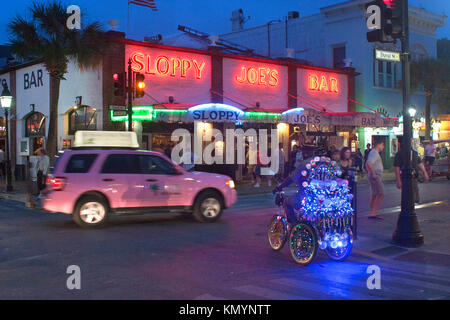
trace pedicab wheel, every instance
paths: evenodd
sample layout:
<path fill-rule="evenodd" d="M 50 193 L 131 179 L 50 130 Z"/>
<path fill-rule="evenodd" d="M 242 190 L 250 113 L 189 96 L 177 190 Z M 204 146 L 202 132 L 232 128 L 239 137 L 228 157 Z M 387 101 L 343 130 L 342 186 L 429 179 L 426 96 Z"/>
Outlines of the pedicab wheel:
<path fill-rule="evenodd" d="M 268 240 L 270 245 L 273 250 L 278 251 L 282 249 L 286 241 L 287 237 L 287 223 L 286 218 L 280 215 L 274 215 L 272 218 L 268 227 Z"/>
<path fill-rule="evenodd" d="M 315 257 L 317 253 L 317 237 L 315 232 L 312 227 L 307 224 L 300 223 L 295 226 L 291 231 L 289 241 L 290 247 L 290 251 L 293 258 L 298 264 L 305 266 L 311 263 Z"/>
<path fill-rule="evenodd" d="M 338 247 L 334 249 L 330 247 L 327 247 L 326 250 L 325 250 L 327 254 L 332 260 L 341 261 L 345 260 L 350 254 L 352 250 L 352 246 L 353 236 L 350 234 L 349 236 L 352 241 L 348 241 L 346 246 L 340 247 Z"/>

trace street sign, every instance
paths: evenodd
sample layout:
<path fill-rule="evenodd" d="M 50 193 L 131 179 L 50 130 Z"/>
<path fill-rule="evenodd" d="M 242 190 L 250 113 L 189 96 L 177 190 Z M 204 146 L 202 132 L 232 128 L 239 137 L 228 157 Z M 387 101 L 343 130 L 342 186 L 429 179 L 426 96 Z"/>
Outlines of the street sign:
<path fill-rule="evenodd" d="M 375 56 L 377 60 L 381 60 L 393 62 L 399 62 L 401 61 L 400 57 L 400 53 L 398 52 L 387 51 L 375 49 Z"/>
<path fill-rule="evenodd" d="M 109 108 L 111 110 L 123 111 L 126 110 L 126 106 L 120 106 L 114 105 L 110 105 Z"/>

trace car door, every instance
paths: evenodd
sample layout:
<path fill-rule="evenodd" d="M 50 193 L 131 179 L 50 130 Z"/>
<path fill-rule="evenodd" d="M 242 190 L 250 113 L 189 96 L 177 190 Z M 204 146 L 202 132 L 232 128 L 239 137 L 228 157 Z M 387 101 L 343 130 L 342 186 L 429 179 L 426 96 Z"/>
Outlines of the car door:
<path fill-rule="evenodd" d="M 140 207 L 139 196 L 145 186 L 142 183 L 140 179 L 141 175 L 139 173 L 139 159 L 137 154 L 118 153 L 116 154 L 112 153 L 107 155 L 103 164 L 100 170 L 98 180 L 104 193 L 109 197 L 112 208 L 125 208 Z"/>
<path fill-rule="evenodd" d="M 162 157 L 155 155 L 139 155 L 140 161 L 141 181 L 145 186 L 142 193 L 139 194 L 139 200 L 143 207 L 169 207 L 178 206 L 183 204 L 182 188 L 181 184 L 182 178 L 179 171 L 177 171 L 173 165 Z"/>

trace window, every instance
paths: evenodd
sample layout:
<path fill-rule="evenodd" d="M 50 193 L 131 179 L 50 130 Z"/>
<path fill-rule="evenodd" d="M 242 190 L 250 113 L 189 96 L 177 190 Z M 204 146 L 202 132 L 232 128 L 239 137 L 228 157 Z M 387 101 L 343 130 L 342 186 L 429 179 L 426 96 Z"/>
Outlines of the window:
<path fill-rule="evenodd" d="M 139 174 L 139 155 L 135 154 L 112 154 L 107 157 L 102 167 L 101 173 L 118 174 Z"/>
<path fill-rule="evenodd" d="M 346 57 L 346 51 L 345 46 L 339 46 L 341 47 L 337 47 L 333 48 L 333 67 L 338 69 L 346 67 L 345 66 L 344 60 Z"/>
<path fill-rule="evenodd" d="M 399 63 L 385 61 L 379 60 L 375 60 L 374 65 L 374 86 L 384 88 L 397 88 L 397 83 L 401 78 L 399 71 L 400 70 Z"/>
<path fill-rule="evenodd" d="M 78 154 L 76 155 L 72 155 L 68 162 L 67 166 L 66 167 L 65 173 L 87 173 L 90 169 L 92 165 L 97 157 L 97 154 Z M 56 162 L 55 165 L 56 167 Z"/>
<path fill-rule="evenodd" d="M 26 117 L 25 124 L 25 136 L 28 137 L 44 137 L 45 135 L 45 116 L 41 113 L 37 112 L 33 112 Z"/>
<path fill-rule="evenodd" d="M 81 130 L 97 130 L 97 124 L 96 109 L 88 106 L 83 106 L 72 110 L 69 114 L 69 135 L 73 135 L 76 131 Z"/>
<path fill-rule="evenodd" d="M 173 165 L 167 161 L 160 157 L 156 156 L 140 156 L 140 163 L 141 173 L 144 174 L 162 174 L 171 175 L 176 173 L 176 171 Z"/>

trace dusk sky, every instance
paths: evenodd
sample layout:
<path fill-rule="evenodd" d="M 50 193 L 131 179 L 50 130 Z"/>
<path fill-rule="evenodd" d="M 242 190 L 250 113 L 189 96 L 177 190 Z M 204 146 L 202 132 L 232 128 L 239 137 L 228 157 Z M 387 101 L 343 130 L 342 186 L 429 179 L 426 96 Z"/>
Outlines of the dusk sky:
<path fill-rule="evenodd" d="M 159 10 L 155 12 L 148 8 L 130 5 L 130 38 L 142 40 L 145 35 L 153 35 L 157 34 L 170 35 L 177 33 L 177 24 L 185 25 L 206 33 L 213 34 L 227 33 L 231 31 L 231 12 L 236 9 L 243 8 L 245 16 L 251 17 L 244 27 L 248 28 L 266 23 L 273 19 L 281 19 L 287 15 L 288 11 L 299 11 L 301 16 L 318 13 L 320 8 L 342 2 L 342 0 L 316 0 L 312 1 L 290 0 L 228 0 L 224 1 L 212 0 L 154 0 Z M 85 19 L 81 22 L 98 20 L 104 23 L 106 29 L 110 29 L 106 22 L 110 19 L 120 20 L 118 30 L 125 31 L 127 23 L 128 0 L 71 0 L 62 2 L 67 5 L 76 4 L 80 6 Z M 17 0 L 5 2 L 0 13 L 0 18 L 3 22 L 0 27 L 0 43 L 6 43 L 8 39 L 6 25 L 16 14 L 23 15 L 34 0 Z M 410 0 L 411 5 L 421 7 L 436 13 L 450 15 L 450 0 Z M 437 38 L 445 37 L 450 38 L 450 24 L 448 21 L 446 26 L 437 30 Z"/>

